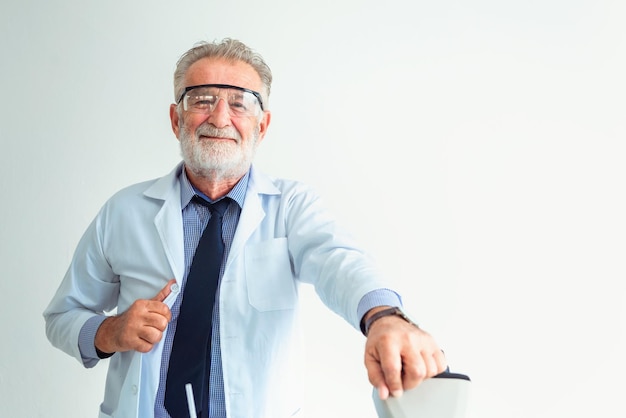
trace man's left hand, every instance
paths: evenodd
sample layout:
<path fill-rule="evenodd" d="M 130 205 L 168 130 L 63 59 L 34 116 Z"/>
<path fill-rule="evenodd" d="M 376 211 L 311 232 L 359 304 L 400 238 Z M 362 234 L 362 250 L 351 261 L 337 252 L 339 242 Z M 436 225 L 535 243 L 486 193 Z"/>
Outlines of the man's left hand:
<path fill-rule="evenodd" d="M 379 397 L 384 400 L 390 396 L 397 397 L 402 395 L 403 391 L 416 387 L 425 379 L 429 378 L 445 371 L 447 367 L 445 356 L 431 335 L 412 324 L 397 316 L 388 316 L 379 319 L 372 324 L 369 330 L 365 350 L 365 364 L 371 384 L 378 389 Z M 367 314 L 372 315 L 374 309 Z"/>

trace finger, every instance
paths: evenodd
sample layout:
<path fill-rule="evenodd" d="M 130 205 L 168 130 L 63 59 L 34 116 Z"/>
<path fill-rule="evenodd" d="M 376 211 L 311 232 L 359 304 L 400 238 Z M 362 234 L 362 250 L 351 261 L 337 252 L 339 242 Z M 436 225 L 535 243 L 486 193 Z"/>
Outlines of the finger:
<path fill-rule="evenodd" d="M 410 349 L 408 352 L 404 354 L 402 361 L 402 384 L 404 390 L 409 390 L 419 385 L 425 376 L 425 369 L 421 366 L 423 363 L 419 352 Z"/>
<path fill-rule="evenodd" d="M 171 313 L 169 306 L 163 302 L 151 300 L 147 300 L 145 307 L 145 313 L 144 318 L 154 314 L 157 314 L 166 318 L 169 323 Z"/>
<path fill-rule="evenodd" d="M 130 324 L 140 326 L 150 321 L 151 316 L 155 315 L 165 317 L 169 320 L 170 310 L 168 306 L 163 302 L 150 299 L 146 300 L 136 300 L 127 311 L 122 313 L 120 316 L 124 316 L 126 318 L 126 322 Z"/>
<path fill-rule="evenodd" d="M 162 302 L 164 301 L 167 296 L 171 293 L 171 285 L 177 282 L 176 281 L 175 279 L 171 279 L 151 300 Z"/>
<path fill-rule="evenodd" d="M 125 334 L 131 348 L 137 351 L 145 353 L 150 351 L 157 342 L 161 341 L 164 332 L 169 322 L 171 315 L 168 307 L 164 303 L 150 300 L 145 300 L 143 306 L 144 312 L 139 316 L 135 316 L 135 320 L 130 325 Z"/>
<path fill-rule="evenodd" d="M 391 396 L 396 397 L 401 397 L 403 392 L 402 373 L 402 360 L 400 354 L 393 354 L 390 352 L 381 354 L 380 366 L 384 376 L 384 382 Z"/>
<path fill-rule="evenodd" d="M 388 399 L 389 395 L 389 391 L 388 387 L 384 384 L 381 384 L 379 388 L 378 389 L 379 398 L 382 400 L 384 400 Z"/>
<path fill-rule="evenodd" d="M 160 302 L 154 302 L 155 304 L 154 308 L 143 318 L 143 326 L 147 327 L 151 327 L 161 332 L 165 330 L 170 320 L 171 313 L 168 307 L 164 304 Z"/>
<path fill-rule="evenodd" d="M 447 360 L 443 351 L 439 350 L 437 350 L 434 354 L 433 356 L 435 361 L 437 365 L 437 370 L 436 374 L 438 374 L 442 373 L 447 370 L 448 365 L 447 364 Z"/>
<path fill-rule="evenodd" d="M 411 389 L 422 383 L 429 375 L 428 371 L 430 366 L 427 362 L 422 353 L 417 352 L 410 362 L 412 363 L 406 362 L 403 366 L 403 384 L 405 390 Z"/>
<path fill-rule="evenodd" d="M 379 360 L 370 354 L 366 354 L 365 365 L 367 369 L 368 374 L 368 378 L 370 382 L 373 386 L 377 388 L 380 399 L 384 400 L 389 397 L 389 390 L 385 383 L 384 374 L 380 366 Z"/>
<path fill-rule="evenodd" d="M 154 327 L 146 326 L 143 327 L 137 337 L 144 342 L 148 343 L 151 345 L 158 343 L 162 339 L 163 333 Z"/>
<path fill-rule="evenodd" d="M 144 340 L 140 338 L 138 338 L 133 348 L 133 350 L 143 353 L 147 353 L 152 350 L 154 344 Z"/>
<path fill-rule="evenodd" d="M 429 378 L 434 376 L 438 374 L 439 367 L 433 353 L 432 355 L 429 353 L 425 353 L 423 356 L 424 360 L 425 368 L 426 375 L 425 373 L 425 378 Z"/>

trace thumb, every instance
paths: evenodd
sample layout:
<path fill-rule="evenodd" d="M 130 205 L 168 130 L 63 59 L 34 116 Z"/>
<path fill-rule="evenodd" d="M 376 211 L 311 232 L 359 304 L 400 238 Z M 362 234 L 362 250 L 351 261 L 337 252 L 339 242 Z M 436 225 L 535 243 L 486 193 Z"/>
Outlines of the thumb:
<path fill-rule="evenodd" d="M 151 300 L 156 301 L 163 302 L 167 296 L 171 293 L 171 285 L 177 282 L 176 281 L 175 279 L 171 279 Z"/>

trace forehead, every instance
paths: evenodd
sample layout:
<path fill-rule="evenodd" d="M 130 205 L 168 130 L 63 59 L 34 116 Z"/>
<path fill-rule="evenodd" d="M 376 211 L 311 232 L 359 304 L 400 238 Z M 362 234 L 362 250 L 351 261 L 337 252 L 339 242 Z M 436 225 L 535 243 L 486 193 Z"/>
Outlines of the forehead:
<path fill-rule="evenodd" d="M 259 76 L 252 66 L 242 61 L 229 61 L 224 59 L 204 58 L 197 61 L 190 66 L 185 76 L 186 86 L 205 84 L 227 84 L 247 88 L 256 91 L 262 91 L 262 82 Z"/>

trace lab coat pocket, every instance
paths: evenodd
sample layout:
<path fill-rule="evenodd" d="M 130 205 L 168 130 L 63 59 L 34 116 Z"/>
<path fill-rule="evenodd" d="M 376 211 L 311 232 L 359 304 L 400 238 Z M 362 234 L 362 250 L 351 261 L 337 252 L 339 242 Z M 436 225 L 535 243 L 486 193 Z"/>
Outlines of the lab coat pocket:
<path fill-rule="evenodd" d="M 259 311 L 268 311 L 294 309 L 296 305 L 297 294 L 287 246 L 287 238 L 278 238 L 246 246 L 245 255 L 245 263 L 246 281 L 249 303 Z"/>

